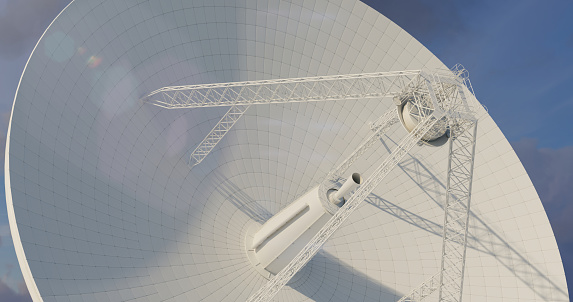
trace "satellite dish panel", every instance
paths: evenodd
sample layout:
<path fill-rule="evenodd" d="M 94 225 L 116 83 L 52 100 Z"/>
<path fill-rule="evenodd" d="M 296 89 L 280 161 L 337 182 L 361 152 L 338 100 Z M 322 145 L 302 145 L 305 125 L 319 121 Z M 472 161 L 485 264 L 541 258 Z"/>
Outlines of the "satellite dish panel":
<path fill-rule="evenodd" d="M 319 184 L 373 132 L 368 124 L 397 108 L 392 98 L 382 98 L 291 103 L 248 106 L 223 139 L 195 166 L 188 165 L 190 154 L 228 111 L 229 106 L 170 110 L 139 101 L 144 96 L 160 87 L 393 71 L 448 69 L 431 52 L 394 23 L 360 1 L 145 1 L 77 0 L 68 5 L 44 33 L 28 61 L 16 95 L 8 133 L 5 170 L 6 191 L 11 232 L 23 276 L 34 301 L 246 301 L 273 276 L 254 264 L 247 240 L 262 225 Z M 275 296 L 276 301 L 396 301 L 440 271 L 448 154 L 448 143 L 420 143 L 401 161 L 302 270 Z M 568 294 L 563 267 L 551 226 L 534 187 L 510 145 L 486 111 L 480 107 L 463 290 L 463 301 L 568 301 Z M 408 132 L 399 122 L 391 128 L 351 167 L 366 179 Z M 261 244 L 283 225 L 259 239 Z M 427 299 L 438 299 L 437 291 Z M 409 118 L 410 125 L 420 122 Z"/>

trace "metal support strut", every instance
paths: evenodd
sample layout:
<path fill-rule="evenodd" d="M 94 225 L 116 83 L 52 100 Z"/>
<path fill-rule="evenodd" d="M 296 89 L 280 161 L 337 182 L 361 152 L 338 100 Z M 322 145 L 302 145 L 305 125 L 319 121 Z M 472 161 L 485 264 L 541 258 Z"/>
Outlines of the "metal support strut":
<path fill-rule="evenodd" d="M 163 87 L 144 96 L 141 100 L 159 107 L 170 109 L 241 105 L 266 104 L 356 99 L 379 98 L 396 94 L 401 92 L 413 78 L 420 76 L 421 70 L 385 72 L 362 74 L 283 79 L 196 85 L 174 86 Z"/>
<path fill-rule="evenodd" d="M 395 108 L 388 111 L 373 124 L 371 128 L 374 132 L 365 140 L 363 142 L 353 153 L 348 156 L 346 160 L 341 163 L 336 169 L 330 171 L 326 178 L 326 181 L 332 181 L 339 177 L 365 152 L 377 141 L 379 140 L 379 136 L 384 134 L 390 127 L 399 121 Z"/>
<path fill-rule="evenodd" d="M 462 300 L 462 296 L 465 262 L 465 256 L 467 244 L 467 236 L 469 224 L 469 214 L 471 195 L 477 126 L 477 120 L 457 120 L 451 119 L 450 132 L 446 195 L 446 203 L 444 209 L 444 217 L 441 268 L 439 272 L 401 298 L 398 302 L 408 302 L 421 301 L 439 289 L 439 301 L 453 301 L 458 302 Z"/>
<path fill-rule="evenodd" d="M 438 289 L 440 285 L 439 285 L 441 274 L 437 273 L 427 280 L 425 281 L 417 287 L 412 290 L 406 295 L 397 302 L 417 302 L 421 301 L 434 292 Z"/>
<path fill-rule="evenodd" d="M 453 120 L 450 126 L 450 134 L 446 200 L 444 212 L 443 241 L 440 275 L 440 284 L 439 301 L 458 302 L 462 300 L 462 295 L 468 230 L 469 224 L 469 215 L 474 162 L 477 127 L 477 121 L 459 120 Z"/>
<path fill-rule="evenodd" d="M 447 124 L 450 136 L 449 148 L 446 203 L 444 209 L 443 244 L 440 271 L 398 301 L 420 301 L 439 289 L 440 301 L 461 301 L 465 260 L 473 168 L 475 152 L 477 121 L 475 114 L 480 106 L 474 96 L 465 69 L 456 66 L 455 71 L 428 73 L 419 70 L 273 80 L 165 87 L 152 92 L 142 98 L 143 101 L 166 109 L 231 106 L 230 109 L 190 155 L 189 164 L 192 168 L 204 159 L 251 105 L 299 102 L 377 98 L 392 96 L 400 107 L 409 101 L 411 111 L 419 122 L 402 140 L 366 181 L 352 195 L 340 209 L 335 209 L 331 218 L 289 264 L 257 291 L 248 301 L 270 301 L 291 278 L 319 251 L 321 247 L 413 147 L 422 139 L 427 139 L 431 133 L 438 133 Z M 394 109 L 390 110 L 371 125 L 373 133 L 343 162 L 327 176 L 321 185 L 321 191 L 327 182 L 334 181 L 360 157 L 389 127 L 398 122 Z"/>
<path fill-rule="evenodd" d="M 232 127 L 236 122 L 246 111 L 250 106 L 248 105 L 244 106 L 240 106 L 233 105 L 228 111 L 221 119 L 218 123 L 203 140 L 190 155 L 188 165 L 192 167 L 201 163 L 204 158 L 209 154 L 218 143 Z"/>
<path fill-rule="evenodd" d="M 210 132 L 190 154 L 188 164 L 191 168 L 202 162 L 250 106 L 254 104 L 271 104 L 297 102 L 376 98 L 393 96 L 401 92 L 422 76 L 422 72 L 418 70 L 411 71 L 385 72 L 367 74 L 345 75 L 256 81 L 164 87 L 154 91 L 143 97 L 141 101 L 163 108 L 174 109 L 224 106 L 232 106 L 229 110 L 214 127 Z M 380 127 L 380 121 L 376 121 L 372 126 Z"/>
<path fill-rule="evenodd" d="M 248 299 L 249 302 L 264 301 L 270 301 L 295 274 L 321 249 L 323 244 L 327 241 L 349 216 L 380 183 L 408 152 L 420 139 L 425 133 L 429 131 L 436 122 L 443 117 L 443 114 L 438 116 L 431 115 L 424 120 L 398 144 L 393 151 L 375 171 L 370 178 L 368 178 L 333 216 L 285 268 L 272 278 L 256 293 Z"/>

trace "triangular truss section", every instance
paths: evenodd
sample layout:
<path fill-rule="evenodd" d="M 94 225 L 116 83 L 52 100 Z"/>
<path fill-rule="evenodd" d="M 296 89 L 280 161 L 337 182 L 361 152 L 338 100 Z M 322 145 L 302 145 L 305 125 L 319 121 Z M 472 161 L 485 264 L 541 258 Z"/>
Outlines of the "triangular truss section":
<path fill-rule="evenodd" d="M 213 149 L 251 105 L 319 101 L 343 100 L 393 97 L 395 104 L 401 106 L 409 104 L 411 113 L 419 122 L 400 142 L 369 178 L 359 186 L 341 208 L 332 210 L 333 216 L 287 266 L 267 282 L 249 301 L 270 301 L 291 278 L 319 251 L 322 246 L 352 213 L 370 194 L 413 147 L 428 135 L 447 127 L 449 131 L 449 148 L 446 203 L 444 209 L 443 244 L 440 271 L 404 297 L 399 301 L 420 301 L 438 289 L 440 301 L 461 301 L 465 260 L 477 126 L 477 115 L 482 108 L 475 98 L 465 70 L 457 64 L 453 70 L 428 72 L 419 70 L 287 79 L 165 87 L 152 92 L 141 99 L 145 102 L 167 109 L 193 108 L 222 106 L 230 106 L 229 110 L 191 154 L 189 163 L 192 167 L 200 163 Z M 347 169 L 386 131 L 399 120 L 395 110 L 391 110 L 371 124 L 372 134 L 343 162 L 330 173 L 322 183 L 321 190 L 325 190 L 325 184 L 336 180 Z"/>

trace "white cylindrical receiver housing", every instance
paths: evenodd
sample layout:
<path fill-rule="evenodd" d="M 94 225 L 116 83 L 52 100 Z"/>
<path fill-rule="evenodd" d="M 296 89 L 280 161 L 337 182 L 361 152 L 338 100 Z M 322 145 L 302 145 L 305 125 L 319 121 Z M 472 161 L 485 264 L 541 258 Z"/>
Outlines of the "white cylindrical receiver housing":
<path fill-rule="evenodd" d="M 330 194 L 329 198 L 331 202 L 337 205 L 343 202 L 344 200 L 344 196 L 354 189 L 359 185 L 362 183 L 362 178 L 360 174 L 358 173 L 353 173 L 341 187 L 336 191 L 331 194 Z"/>
<path fill-rule="evenodd" d="M 419 115 L 419 109 L 414 106 L 411 101 L 403 106 L 402 117 L 403 124 L 407 131 L 410 132 L 419 124 L 421 119 Z M 447 128 L 447 124 L 445 119 L 440 119 L 422 138 L 423 140 L 428 141 L 432 141 L 437 139 L 443 136 L 446 132 Z"/>

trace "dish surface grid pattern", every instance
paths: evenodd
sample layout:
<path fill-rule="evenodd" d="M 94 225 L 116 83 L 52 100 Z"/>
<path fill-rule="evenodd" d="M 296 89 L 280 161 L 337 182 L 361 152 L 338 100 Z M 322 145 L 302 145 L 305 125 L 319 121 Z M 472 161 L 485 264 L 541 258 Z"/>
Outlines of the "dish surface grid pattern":
<path fill-rule="evenodd" d="M 22 78 L 11 117 L 6 166 L 7 192 L 13 238 L 28 287 L 36 301 L 241 301 L 253 294 L 267 281 L 250 264 L 244 248 L 247 228 L 262 223 L 319 182 L 371 132 L 367 124 L 394 107 L 390 99 L 323 102 L 252 106 L 203 162 L 191 169 L 185 164 L 190 153 L 226 111 L 225 107 L 188 110 L 167 110 L 139 102 L 140 96 L 164 86 L 446 67 L 410 35 L 383 16 L 359 1 L 305 0 L 303 5 L 286 1 L 76 1 L 72 2 L 56 19 L 37 44 Z M 440 263 L 448 144 L 438 147 L 418 145 L 372 194 L 303 270 L 274 298 L 278 301 L 395 301 L 438 271 Z M 529 177 L 511 147 L 488 114 L 479 123 L 463 301 L 567 301 L 567 290 L 562 263 L 548 219 Z M 398 124 L 352 169 L 366 177 L 406 132 Z"/>

